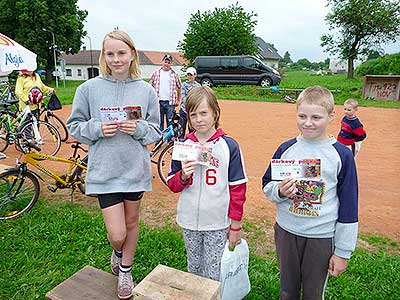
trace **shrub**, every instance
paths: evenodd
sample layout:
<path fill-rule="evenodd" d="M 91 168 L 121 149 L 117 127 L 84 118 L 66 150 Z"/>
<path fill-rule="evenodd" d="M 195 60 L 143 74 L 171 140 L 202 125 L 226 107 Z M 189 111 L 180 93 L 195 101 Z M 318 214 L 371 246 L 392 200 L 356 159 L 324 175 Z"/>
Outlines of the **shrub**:
<path fill-rule="evenodd" d="M 367 61 L 362 64 L 355 70 L 358 75 L 383 75 L 396 74 L 400 74 L 400 53 L 388 55 Z"/>

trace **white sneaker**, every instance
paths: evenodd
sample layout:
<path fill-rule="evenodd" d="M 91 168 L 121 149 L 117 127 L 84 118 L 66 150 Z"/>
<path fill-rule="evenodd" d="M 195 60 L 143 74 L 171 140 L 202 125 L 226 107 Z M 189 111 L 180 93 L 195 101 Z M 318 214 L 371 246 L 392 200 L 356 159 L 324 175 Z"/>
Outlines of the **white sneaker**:
<path fill-rule="evenodd" d="M 116 255 L 114 250 L 113 249 L 112 254 L 110 259 L 110 263 L 112 274 L 113 274 L 118 276 L 119 272 L 119 267 L 122 261 L 122 258 L 121 258 Z"/>
<path fill-rule="evenodd" d="M 123 271 L 119 272 L 118 283 L 118 298 L 121 299 L 127 299 L 132 298 L 134 285 L 132 277 L 131 272 L 121 272 Z"/>

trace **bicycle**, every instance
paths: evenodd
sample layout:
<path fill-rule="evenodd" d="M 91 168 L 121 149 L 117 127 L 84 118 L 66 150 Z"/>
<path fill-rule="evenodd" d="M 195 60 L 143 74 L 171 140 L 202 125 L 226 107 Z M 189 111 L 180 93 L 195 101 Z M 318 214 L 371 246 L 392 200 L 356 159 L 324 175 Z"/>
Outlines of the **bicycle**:
<path fill-rule="evenodd" d="M 55 113 L 46 106 L 48 105 L 41 105 L 39 113 L 39 119 L 49 123 L 55 127 L 58 131 L 60 133 L 61 141 L 64 142 L 68 140 L 69 136 L 69 132 L 67 128 L 65 123 L 61 120 L 61 118 L 54 114 Z"/>
<path fill-rule="evenodd" d="M 37 146 L 27 140 L 23 140 L 24 145 L 20 146 L 29 149 L 22 162 L 17 162 L 17 166 L 6 170 L 0 174 L 0 220 L 11 219 L 16 218 L 31 210 L 39 198 L 40 190 L 40 185 L 39 180 L 44 181 L 42 177 L 32 170 L 28 169 L 28 165 L 33 166 L 44 174 L 55 180 L 54 184 L 47 187 L 51 192 L 55 192 L 59 189 L 63 189 L 67 188 L 71 189 L 71 203 L 73 203 L 73 193 L 77 187 L 81 193 L 85 194 L 85 180 L 88 156 L 81 159 L 78 150 L 82 150 L 87 154 L 87 150 L 82 147 L 80 142 L 76 141 L 69 142 L 74 150 L 72 157 L 67 159 L 40 153 L 41 149 Z M 47 160 L 69 164 L 67 174 L 59 175 L 39 162 Z M 34 153 L 32 149 L 39 151 Z"/>
<path fill-rule="evenodd" d="M 0 152 L 4 152 L 10 144 L 20 145 L 22 143 L 15 142 L 20 140 L 21 138 L 30 139 L 35 143 L 40 146 L 43 154 L 55 155 L 59 150 L 61 146 L 61 138 L 57 129 L 51 124 L 37 119 L 30 109 L 28 103 L 22 112 L 17 114 L 12 110 L 9 107 L 17 103 L 19 100 L 12 100 L 12 101 L 0 103 Z M 16 149 L 25 153 L 25 149 L 18 148 Z"/>
<path fill-rule="evenodd" d="M 162 137 L 159 142 L 158 141 L 150 152 L 151 162 L 157 165 L 157 171 L 160 178 L 165 185 L 167 185 L 167 179 L 172 159 L 172 154 L 174 145 L 174 141 L 182 134 L 182 128 L 179 123 L 179 113 L 174 112 L 171 125 L 162 131 Z M 158 159 L 153 159 L 159 154 Z"/>
<path fill-rule="evenodd" d="M 17 100 L 17 98 L 15 94 L 14 89 L 10 82 L 6 81 L 0 81 L 0 101 L 3 102 L 9 102 L 15 100 Z"/>

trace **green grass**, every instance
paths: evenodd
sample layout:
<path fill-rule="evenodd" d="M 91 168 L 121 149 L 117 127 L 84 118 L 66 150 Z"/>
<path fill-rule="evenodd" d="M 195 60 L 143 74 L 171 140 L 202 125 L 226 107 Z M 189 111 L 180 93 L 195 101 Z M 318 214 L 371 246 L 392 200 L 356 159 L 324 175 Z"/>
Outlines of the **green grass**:
<path fill-rule="evenodd" d="M 347 98 L 354 98 L 358 100 L 360 106 L 365 106 L 391 108 L 400 108 L 400 101 L 380 101 L 363 99 L 362 96 L 363 77 L 357 77 L 353 79 L 347 79 L 346 74 L 338 74 L 321 76 L 313 75 L 307 71 L 291 71 L 286 72 L 280 85 L 280 88 L 295 89 L 303 89 L 312 85 L 320 85 L 332 90 L 341 90 L 334 93 L 335 103 L 341 105 Z M 247 101 L 282 102 L 282 97 L 287 94 L 295 98 L 297 93 L 283 92 L 274 93 L 270 91 L 257 90 L 258 86 L 219 86 L 214 88 L 217 94 L 218 99 L 240 100 Z M 63 104 L 72 104 L 76 87 L 84 81 L 66 81 L 65 89 L 62 81 L 59 81 L 59 87 L 57 90 L 57 94 Z M 49 85 L 54 87 L 56 82 L 51 82 Z"/>
<path fill-rule="evenodd" d="M 316 85 L 321 85 L 333 91 L 341 90 L 338 92 L 334 92 L 335 103 L 341 105 L 347 98 L 354 98 L 359 100 L 359 106 L 366 106 L 392 108 L 400 108 L 400 101 L 380 101 L 363 99 L 362 95 L 363 77 L 357 77 L 353 79 L 347 79 L 346 74 L 338 74 L 321 76 L 313 75 L 307 71 L 291 71 L 286 73 L 279 87 L 282 89 L 303 89 L 309 86 Z M 280 91 L 277 93 L 267 90 L 257 90 L 258 86 L 220 86 L 215 88 L 218 99 L 244 100 L 249 101 L 282 102 L 282 96 L 289 95 L 295 98 L 297 97 L 296 92 L 290 92 Z"/>
<path fill-rule="evenodd" d="M 96 209 L 84 207 L 78 204 L 46 203 L 42 198 L 31 212 L 18 219 L 0 222 L 0 255 L 1 259 L 0 270 L 0 299 L 26 300 L 33 299 L 45 299 L 45 293 L 88 264 L 109 272 L 109 257 L 111 249 L 106 238 L 106 233 L 100 212 Z M 397 288 L 400 284 L 400 256 L 390 255 L 384 252 L 372 253 L 362 249 L 356 249 L 346 272 L 338 278 L 329 278 L 326 299 L 364 299 L 385 300 L 398 299 Z M 139 282 L 159 263 L 183 270 L 187 267 L 183 241 L 179 230 L 174 227 L 154 228 L 141 224 L 141 232 L 133 270 L 134 281 Z M 252 244 L 250 239 L 249 243 L 251 252 L 249 271 L 252 289 L 246 299 L 279 299 L 279 273 L 274 253 L 263 257 L 252 254 Z M 246 222 L 245 227 L 248 231 L 256 230 L 255 235 L 260 242 L 263 238 L 258 227 Z"/>

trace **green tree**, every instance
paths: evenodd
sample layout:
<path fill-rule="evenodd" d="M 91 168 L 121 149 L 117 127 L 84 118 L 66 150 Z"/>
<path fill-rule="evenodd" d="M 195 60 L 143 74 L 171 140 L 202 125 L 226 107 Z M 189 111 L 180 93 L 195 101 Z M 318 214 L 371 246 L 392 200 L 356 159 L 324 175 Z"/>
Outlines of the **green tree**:
<path fill-rule="evenodd" d="M 326 17 L 330 32 L 338 32 L 323 35 L 321 38 L 321 46 L 325 47 L 327 52 L 338 54 L 340 58 L 348 60 L 348 78 L 353 78 L 354 74 L 354 60 L 361 55 L 366 55 L 372 49 L 377 48 L 382 44 L 390 42 L 395 42 L 400 33 L 400 1 L 396 0 L 328 0 L 328 5 L 332 6 L 332 10 Z"/>
<path fill-rule="evenodd" d="M 184 53 L 184 57 L 192 63 L 197 56 L 204 55 L 240 55 L 244 54 L 249 55 L 258 54 L 258 50 L 255 44 L 255 36 L 253 32 L 257 21 L 252 19 L 258 14 L 245 12 L 243 8 L 237 3 L 226 8 L 217 8 L 204 12 L 197 11 L 196 13 L 191 15 L 183 41 L 178 42 L 178 49 Z"/>
<path fill-rule="evenodd" d="M 287 65 L 293 63 L 292 58 L 291 60 L 290 53 L 287 51 L 286 51 L 282 60 L 282 62 L 283 62 Z"/>
<path fill-rule="evenodd" d="M 78 0 L 66 0 L 62 1 L 46 0 L 2 0 L 0 3 L 0 32 L 15 40 L 38 55 L 38 66 L 45 66 L 47 80 L 49 80 L 54 69 L 53 42 L 52 32 L 54 34 L 56 45 L 56 55 L 58 56 L 62 51 L 66 51 L 71 48 L 73 51 L 78 52 L 82 43 L 81 40 L 86 33 L 83 28 L 83 23 L 87 15 L 87 11 L 79 10 L 77 4 Z"/>
<path fill-rule="evenodd" d="M 367 60 L 375 59 L 381 57 L 382 55 L 383 54 L 379 51 L 372 49 L 372 51 L 371 49 L 367 55 Z"/>

